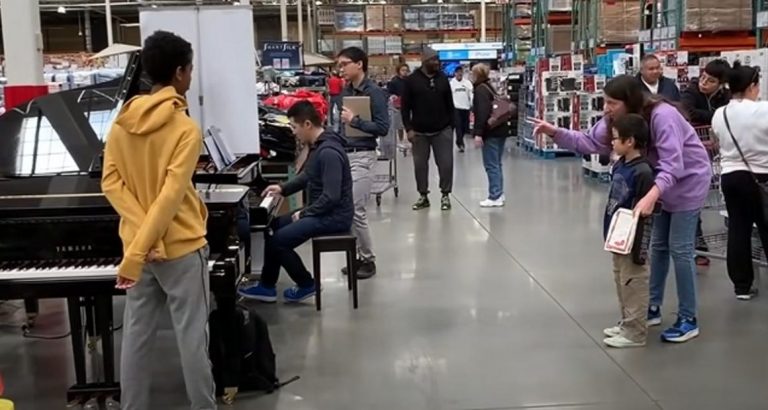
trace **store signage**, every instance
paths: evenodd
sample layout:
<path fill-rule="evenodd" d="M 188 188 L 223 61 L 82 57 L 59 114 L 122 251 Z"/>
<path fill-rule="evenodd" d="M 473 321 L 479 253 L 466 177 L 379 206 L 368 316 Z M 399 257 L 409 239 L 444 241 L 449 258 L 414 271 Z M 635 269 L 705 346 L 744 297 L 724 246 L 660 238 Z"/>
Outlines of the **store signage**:
<path fill-rule="evenodd" d="M 469 50 L 468 53 L 468 58 L 471 60 L 479 60 L 496 59 L 498 58 L 498 54 L 496 50 Z"/>
<path fill-rule="evenodd" d="M 428 45 L 433 49 L 437 51 L 452 50 L 497 50 L 503 48 L 503 44 L 500 42 L 493 42 L 489 43 L 436 43 Z"/>
<path fill-rule="evenodd" d="M 440 60 L 448 61 L 451 60 L 469 60 L 469 51 L 465 50 L 447 50 L 445 51 L 439 51 L 438 53 Z"/>
<path fill-rule="evenodd" d="M 277 70 L 298 70 L 303 69 L 302 52 L 302 48 L 300 42 L 265 42 L 262 54 L 262 64 L 271 66 Z"/>

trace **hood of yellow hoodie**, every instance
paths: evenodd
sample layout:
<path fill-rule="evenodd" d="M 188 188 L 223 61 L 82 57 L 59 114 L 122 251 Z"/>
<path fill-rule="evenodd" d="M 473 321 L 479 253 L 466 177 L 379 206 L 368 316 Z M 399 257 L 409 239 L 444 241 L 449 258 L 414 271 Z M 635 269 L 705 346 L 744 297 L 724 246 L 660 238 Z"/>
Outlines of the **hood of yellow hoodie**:
<path fill-rule="evenodd" d="M 188 108 L 186 100 L 182 96 L 178 95 L 176 91 L 173 87 L 169 86 L 161 89 L 153 94 L 134 97 L 126 103 L 116 119 L 115 123 L 129 133 L 135 135 L 148 135 L 159 129 L 170 121 L 177 112 L 184 112 Z"/>

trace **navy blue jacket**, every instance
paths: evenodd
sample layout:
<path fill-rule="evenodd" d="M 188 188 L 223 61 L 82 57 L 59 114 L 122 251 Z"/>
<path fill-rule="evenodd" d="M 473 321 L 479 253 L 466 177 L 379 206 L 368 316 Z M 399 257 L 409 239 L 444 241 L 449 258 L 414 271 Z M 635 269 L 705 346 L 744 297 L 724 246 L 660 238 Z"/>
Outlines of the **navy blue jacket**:
<path fill-rule="evenodd" d="M 283 196 L 289 196 L 307 188 L 308 204 L 301 212 L 301 217 L 315 217 L 324 219 L 334 224 L 338 224 L 340 230 L 350 228 L 354 212 L 350 164 L 345 151 L 345 140 L 336 133 L 330 130 L 326 130 L 310 149 L 304 168 L 298 176 L 282 185 Z"/>
<path fill-rule="evenodd" d="M 349 96 L 366 96 L 370 97 L 371 121 L 362 120 L 359 116 L 355 117 L 350 124 L 350 126 L 373 136 L 371 137 L 359 137 L 347 138 L 347 148 L 354 149 L 367 149 L 374 150 L 377 146 L 377 138 L 382 137 L 387 135 L 389 130 L 389 116 L 388 99 L 385 91 L 369 78 L 365 78 L 358 87 L 354 87 L 351 82 L 345 86 L 341 94 L 342 98 Z M 343 132 L 343 126 L 340 131 Z"/>
<path fill-rule="evenodd" d="M 604 236 L 606 236 L 614 213 L 620 208 L 633 210 L 638 201 L 643 198 L 654 185 L 654 173 L 653 168 L 646 158 L 640 157 L 628 162 L 622 156 L 612 169 L 612 181 L 609 193 L 609 197 L 604 216 Z M 632 251 L 634 262 L 641 265 L 646 264 L 651 218 L 641 218 L 638 225 Z"/>
<path fill-rule="evenodd" d="M 658 95 L 662 97 L 671 102 L 679 102 L 681 99 L 681 95 L 679 90 L 674 80 L 663 76 L 659 80 Z M 651 90 L 644 83 L 640 74 L 637 74 L 637 81 L 639 81 L 643 88 L 646 93 L 651 93 Z"/>

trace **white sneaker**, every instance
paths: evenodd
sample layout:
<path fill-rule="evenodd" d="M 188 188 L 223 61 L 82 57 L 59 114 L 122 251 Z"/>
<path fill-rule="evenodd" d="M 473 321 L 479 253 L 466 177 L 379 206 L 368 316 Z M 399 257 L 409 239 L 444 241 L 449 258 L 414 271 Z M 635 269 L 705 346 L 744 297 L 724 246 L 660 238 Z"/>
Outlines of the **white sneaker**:
<path fill-rule="evenodd" d="M 503 196 L 496 200 L 486 199 L 480 202 L 480 207 L 486 208 L 499 207 L 503 207 L 504 205 L 504 198 Z"/>
<path fill-rule="evenodd" d="M 617 348 L 625 348 L 640 347 L 645 346 L 645 342 L 635 342 L 628 339 L 620 335 L 612 337 L 603 340 L 604 344 L 610 347 Z"/>
<path fill-rule="evenodd" d="M 617 325 L 617 326 L 606 328 L 603 330 L 603 334 L 609 338 L 615 337 L 620 335 L 621 333 L 621 327 Z"/>

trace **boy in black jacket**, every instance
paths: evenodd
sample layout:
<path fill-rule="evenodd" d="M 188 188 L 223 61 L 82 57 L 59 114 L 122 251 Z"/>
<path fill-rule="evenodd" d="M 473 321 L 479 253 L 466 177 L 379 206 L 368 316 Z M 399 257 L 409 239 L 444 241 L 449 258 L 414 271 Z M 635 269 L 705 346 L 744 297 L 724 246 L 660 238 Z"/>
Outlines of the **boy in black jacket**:
<path fill-rule="evenodd" d="M 294 249 L 313 237 L 350 232 L 354 211 L 350 165 L 345 150 L 345 140 L 335 132 L 323 128 L 319 115 L 311 103 L 303 101 L 292 106 L 288 112 L 292 128 L 300 140 L 311 147 L 304 169 L 297 177 L 281 185 L 271 185 L 264 191 L 263 196 L 276 195 L 288 196 L 307 189 L 308 205 L 303 209 L 275 220 L 265 236 L 264 262 L 260 283 L 255 286 L 239 290 L 243 297 L 270 303 L 277 301 L 276 283 L 282 266 L 297 285 L 284 291 L 285 302 L 300 302 L 315 295 L 316 290 L 312 276 Z"/>
<path fill-rule="evenodd" d="M 613 254 L 613 268 L 622 317 L 618 326 L 605 329 L 604 333 L 607 337 L 603 342 L 608 346 L 618 348 L 645 346 L 647 334 L 647 313 L 649 302 L 649 270 L 647 264 L 647 252 L 650 233 L 650 218 L 641 218 L 638 224 L 632 250 L 629 255 Z M 604 231 L 606 235 L 614 213 L 621 208 L 634 209 L 637 203 L 654 185 L 654 175 L 652 166 L 641 152 L 646 149 L 650 138 L 649 128 L 644 118 L 636 114 L 628 114 L 615 120 L 612 125 L 614 151 L 621 157 L 612 170 L 613 178 L 604 220 Z"/>

